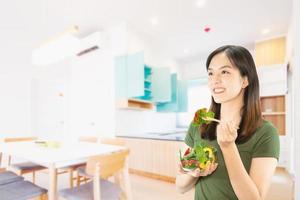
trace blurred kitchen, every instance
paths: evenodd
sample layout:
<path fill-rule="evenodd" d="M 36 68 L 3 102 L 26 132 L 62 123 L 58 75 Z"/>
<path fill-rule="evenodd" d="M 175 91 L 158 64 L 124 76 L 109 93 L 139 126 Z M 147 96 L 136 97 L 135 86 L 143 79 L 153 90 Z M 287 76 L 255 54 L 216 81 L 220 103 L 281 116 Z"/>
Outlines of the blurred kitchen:
<path fill-rule="evenodd" d="M 299 146 L 300 140 L 299 131 L 300 92 L 296 85 L 299 85 L 300 47 L 299 41 L 300 7 L 300 0 L 258 0 L 246 1 L 230 0 L 226 1 L 208 0 L 124 0 L 98 1 L 94 0 L 78 1 L 65 0 L 61 1 L 52 0 L 30 1 L 4 1 L 1 6 L 0 49 L 1 54 L 0 67 L 0 138 L 25 137 L 33 136 L 45 140 L 59 140 L 77 141 L 79 137 L 116 138 L 130 148 L 129 161 L 129 168 L 132 196 L 136 200 L 155 199 L 159 200 L 180 199 L 194 199 L 193 191 L 183 194 L 177 193 L 174 183 L 179 161 L 178 150 L 186 147 L 183 141 L 195 111 L 200 108 L 209 107 L 211 98 L 207 85 L 206 58 L 211 51 L 224 44 L 242 45 L 247 48 L 255 58 L 260 84 L 260 91 L 263 116 L 275 125 L 280 135 L 281 146 L 279 163 L 267 199 L 272 200 L 285 200 L 300 199 L 300 165 Z M 36 174 L 36 184 L 48 188 L 48 173 L 41 171 Z M 58 189 L 67 187 L 68 176 L 64 175 L 58 181 Z M 6 161 L 3 157 L 2 167 L 6 167 Z"/>

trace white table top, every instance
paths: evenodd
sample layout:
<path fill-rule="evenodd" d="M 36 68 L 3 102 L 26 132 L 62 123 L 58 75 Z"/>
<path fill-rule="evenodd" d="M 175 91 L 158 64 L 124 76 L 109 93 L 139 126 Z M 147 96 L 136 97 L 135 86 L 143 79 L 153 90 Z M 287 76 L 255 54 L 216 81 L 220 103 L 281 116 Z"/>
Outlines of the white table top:
<path fill-rule="evenodd" d="M 60 147 L 53 148 L 49 147 L 43 147 L 38 145 L 31 141 L 32 142 L 20 142 L 0 143 L 0 150 L 2 153 L 28 160 L 29 161 L 47 167 L 53 165 L 57 168 L 67 167 L 68 166 L 82 163 L 87 161 L 88 157 L 97 155 L 113 153 L 124 149 L 125 147 L 95 143 L 83 142 L 71 142 L 73 143 L 61 142 Z"/>

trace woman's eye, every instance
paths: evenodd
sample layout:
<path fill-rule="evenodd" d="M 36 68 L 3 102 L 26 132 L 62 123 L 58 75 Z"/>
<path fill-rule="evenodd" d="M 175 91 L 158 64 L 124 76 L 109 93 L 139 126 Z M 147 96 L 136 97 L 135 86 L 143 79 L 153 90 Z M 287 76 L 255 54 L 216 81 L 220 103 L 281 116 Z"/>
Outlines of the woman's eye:
<path fill-rule="evenodd" d="M 222 71 L 222 74 L 231 74 L 227 71 Z"/>
<path fill-rule="evenodd" d="M 208 76 L 212 76 L 212 72 L 208 72 Z"/>

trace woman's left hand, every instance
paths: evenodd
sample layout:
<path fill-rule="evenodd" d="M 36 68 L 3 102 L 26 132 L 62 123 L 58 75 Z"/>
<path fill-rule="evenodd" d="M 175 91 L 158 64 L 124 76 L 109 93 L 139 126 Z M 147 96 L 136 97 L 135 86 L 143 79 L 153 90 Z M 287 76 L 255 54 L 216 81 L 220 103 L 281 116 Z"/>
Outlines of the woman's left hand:
<path fill-rule="evenodd" d="M 217 141 L 221 149 L 224 148 L 225 148 L 234 143 L 237 137 L 237 132 L 238 128 L 233 121 L 227 122 L 225 122 L 221 121 L 217 126 Z"/>

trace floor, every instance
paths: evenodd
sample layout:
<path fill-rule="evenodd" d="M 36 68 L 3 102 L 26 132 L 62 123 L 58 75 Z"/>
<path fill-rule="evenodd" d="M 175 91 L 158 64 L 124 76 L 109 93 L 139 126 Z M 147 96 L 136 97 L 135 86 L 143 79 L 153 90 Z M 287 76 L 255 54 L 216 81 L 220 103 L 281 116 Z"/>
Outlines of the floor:
<path fill-rule="evenodd" d="M 131 174 L 130 177 L 132 186 L 133 198 L 135 200 L 171 200 L 193 200 L 194 195 L 194 191 L 192 190 L 184 194 L 179 194 L 176 190 L 175 185 L 167 182 L 151 179 Z M 293 200 L 292 195 L 293 182 L 289 174 L 284 170 L 278 169 L 275 175 L 272 180 L 272 184 L 267 198 L 265 200 Z M 36 183 L 41 186 L 47 188 L 48 186 L 48 174 L 45 172 L 37 172 Z M 61 189 L 69 186 L 67 174 L 63 174 L 58 177 L 58 187 Z M 31 176 L 26 174 L 26 179 L 31 180 Z"/>

